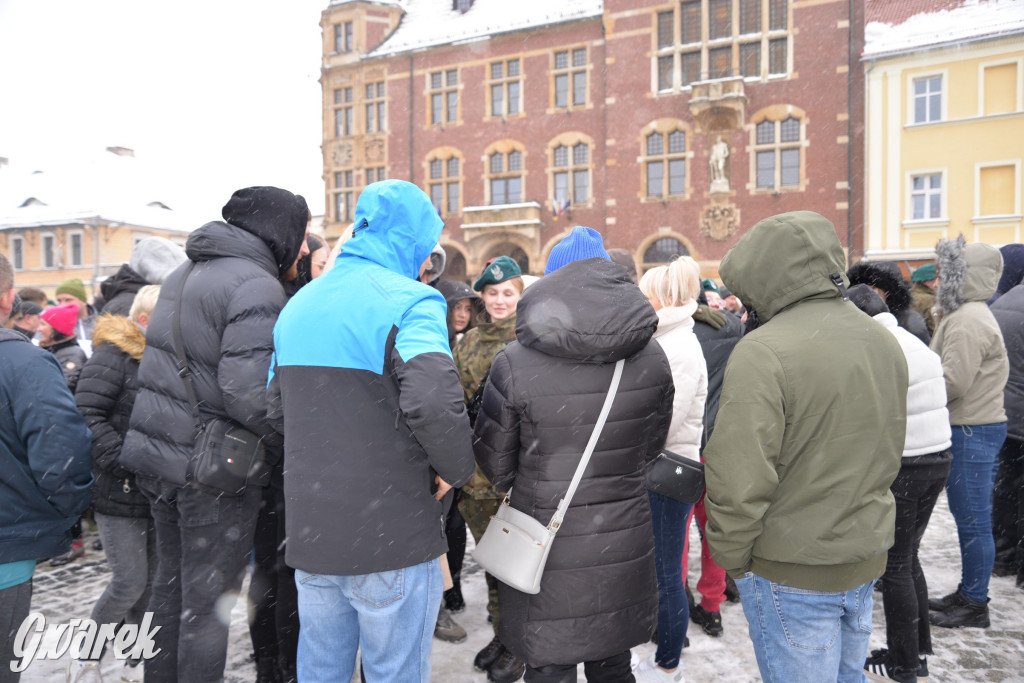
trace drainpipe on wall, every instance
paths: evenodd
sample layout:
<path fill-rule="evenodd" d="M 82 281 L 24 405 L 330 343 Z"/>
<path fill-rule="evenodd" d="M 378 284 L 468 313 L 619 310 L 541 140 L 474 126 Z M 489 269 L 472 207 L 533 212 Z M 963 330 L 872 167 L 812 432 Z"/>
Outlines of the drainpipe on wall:
<path fill-rule="evenodd" d="M 848 133 L 848 164 L 847 211 L 848 224 L 847 237 L 847 267 L 852 266 L 853 250 L 853 156 L 854 143 L 853 136 L 853 87 L 855 68 L 859 66 L 859 61 L 855 60 L 854 49 L 854 2 L 859 0 L 848 0 L 848 117 L 847 121 Z M 865 162 L 867 157 L 865 153 Z"/>
<path fill-rule="evenodd" d="M 98 217 L 93 217 L 92 221 L 94 246 L 93 251 L 93 273 L 92 286 L 94 299 L 98 292 L 98 283 L 100 272 L 100 251 L 99 224 Z"/>
<path fill-rule="evenodd" d="M 409 113 L 408 125 L 409 147 L 409 182 L 415 184 L 414 171 L 415 166 L 414 157 L 414 114 L 415 108 L 413 100 L 414 96 L 414 85 L 413 81 L 414 75 L 414 59 L 411 54 L 409 57 L 409 101 L 408 105 Z"/>
<path fill-rule="evenodd" d="M 604 40 L 602 48 L 603 55 L 602 74 L 602 131 L 603 139 L 601 145 L 604 168 L 602 169 L 603 183 L 602 209 L 603 215 L 603 233 L 607 238 L 608 230 L 608 196 L 607 129 L 607 42 L 605 24 L 602 19 L 602 36 Z"/>

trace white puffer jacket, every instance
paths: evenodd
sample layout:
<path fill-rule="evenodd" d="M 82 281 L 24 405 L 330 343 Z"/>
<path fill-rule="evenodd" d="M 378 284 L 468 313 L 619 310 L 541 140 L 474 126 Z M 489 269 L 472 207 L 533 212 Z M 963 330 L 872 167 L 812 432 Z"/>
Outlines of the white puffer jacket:
<path fill-rule="evenodd" d="M 693 331 L 694 326 L 693 315 L 697 307 L 696 301 L 682 306 L 666 307 L 658 310 L 659 325 L 654 335 L 668 358 L 672 373 L 675 390 L 672 419 L 664 448 L 678 454 L 698 461 L 703 425 L 703 419 L 707 390 L 707 368 L 700 345 Z"/>
<path fill-rule="evenodd" d="M 907 425 L 903 457 L 917 456 L 947 450 L 951 444 L 951 432 L 947 407 L 945 383 L 941 358 L 913 334 L 898 326 L 896 319 L 891 313 L 881 313 L 872 317 L 884 326 L 896 337 L 905 355 L 909 372 L 909 385 L 907 399 Z"/>

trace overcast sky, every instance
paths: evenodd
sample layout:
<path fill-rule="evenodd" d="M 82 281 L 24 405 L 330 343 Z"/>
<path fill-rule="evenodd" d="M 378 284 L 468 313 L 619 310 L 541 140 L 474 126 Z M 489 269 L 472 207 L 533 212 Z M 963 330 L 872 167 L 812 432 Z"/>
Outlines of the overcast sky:
<path fill-rule="evenodd" d="M 138 167 L 159 186 L 163 202 L 181 212 L 215 219 L 233 190 L 250 185 L 276 185 L 305 196 L 314 214 L 323 212 L 320 67 L 321 59 L 320 15 L 328 0 L 0 0 L 0 157 L 9 158 L 8 172 L 34 167 L 52 172 L 76 172 L 110 145 L 134 148 Z"/>

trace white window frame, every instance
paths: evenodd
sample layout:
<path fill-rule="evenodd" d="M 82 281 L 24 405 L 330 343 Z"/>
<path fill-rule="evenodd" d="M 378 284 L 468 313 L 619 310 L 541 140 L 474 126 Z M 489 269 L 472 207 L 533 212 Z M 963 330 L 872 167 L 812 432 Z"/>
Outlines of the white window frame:
<path fill-rule="evenodd" d="M 986 168 L 1013 166 L 1014 170 L 1014 210 L 1010 217 L 1020 218 L 1022 214 L 1021 179 L 1022 163 L 1020 159 L 1010 159 L 1006 160 L 981 162 L 975 163 L 974 176 L 974 201 L 973 214 L 976 220 L 981 219 L 1004 218 L 1009 216 L 1000 214 L 981 215 L 981 171 Z"/>
<path fill-rule="evenodd" d="M 950 94 L 949 76 L 947 68 L 928 72 L 915 72 L 906 75 L 906 126 L 924 126 L 948 121 L 948 102 Z M 914 83 L 919 80 L 926 80 L 940 76 L 941 80 L 939 118 L 933 121 L 915 121 L 915 100 Z"/>
<path fill-rule="evenodd" d="M 905 184 L 905 224 L 912 225 L 942 223 L 948 222 L 948 172 L 946 168 L 928 168 L 924 169 L 915 169 L 906 173 Z M 918 176 L 940 175 L 940 212 L 939 216 L 919 218 L 914 218 L 913 213 L 913 179 Z M 929 196 L 926 191 L 925 196 Z"/>
<path fill-rule="evenodd" d="M 40 251 L 39 254 L 41 268 L 49 270 L 60 268 L 58 253 L 58 245 L 55 233 L 49 232 L 42 232 L 39 236 Z M 47 266 L 46 261 L 47 252 L 45 245 L 47 240 L 51 240 L 52 252 L 52 264 Z"/>
<path fill-rule="evenodd" d="M 985 81 L 985 69 L 1010 64 L 1016 64 L 1017 68 L 1016 98 L 1015 109 L 1017 113 L 1024 111 L 1024 57 L 1019 57 L 978 63 L 978 103 L 977 116 L 989 116 L 984 113 Z M 990 116 L 999 116 L 1015 112 L 995 114 Z"/>
<path fill-rule="evenodd" d="M 24 247 L 25 241 L 22 236 L 11 236 L 9 240 L 12 267 L 16 271 L 20 271 L 25 269 L 25 254 Z M 16 243 L 20 248 L 14 248 Z"/>
<path fill-rule="evenodd" d="M 85 264 L 84 251 L 84 232 L 81 230 L 69 230 L 65 232 L 66 244 L 67 261 L 66 265 L 70 267 L 79 267 Z M 76 236 L 80 241 L 79 250 L 79 258 L 76 262 L 74 258 L 73 240 Z"/>

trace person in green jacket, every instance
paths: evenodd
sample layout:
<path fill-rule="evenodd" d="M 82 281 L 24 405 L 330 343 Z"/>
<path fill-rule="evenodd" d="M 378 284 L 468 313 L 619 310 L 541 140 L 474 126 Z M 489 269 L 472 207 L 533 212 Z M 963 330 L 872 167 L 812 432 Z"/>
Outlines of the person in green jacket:
<path fill-rule="evenodd" d="M 845 257 L 833 225 L 815 212 L 799 211 L 770 217 L 753 226 L 725 256 L 719 270 L 722 280 L 749 308 L 754 329 L 738 342 L 727 363 L 715 430 L 705 450 L 707 535 L 714 559 L 736 580 L 762 678 L 789 683 L 862 680 L 870 633 L 873 584 L 885 571 L 887 552 L 894 539 L 895 501 L 889 489 L 899 470 L 905 437 L 908 370 L 903 352 L 893 335 L 846 300 Z"/>
<path fill-rule="evenodd" d="M 453 349 L 453 355 L 469 410 L 471 421 L 475 421 L 474 396 L 482 388 L 496 354 L 516 338 L 516 306 L 525 286 L 520 267 L 509 256 L 500 256 L 487 264 L 472 288 L 480 294 L 485 309 L 474 326 Z M 494 631 L 494 638 L 474 658 L 474 667 L 488 673 L 489 680 L 504 683 L 519 679 L 525 670 L 525 663 L 505 648 L 498 638 L 499 612 L 497 579 L 488 573 L 484 575 L 488 588 L 488 612 Z M 496 513 L 506 492 L 497 490 L 477 464 L 474 474 L 460 492 L 459 510 L 475 540 L 479 542 L 491 516 Z"/>

